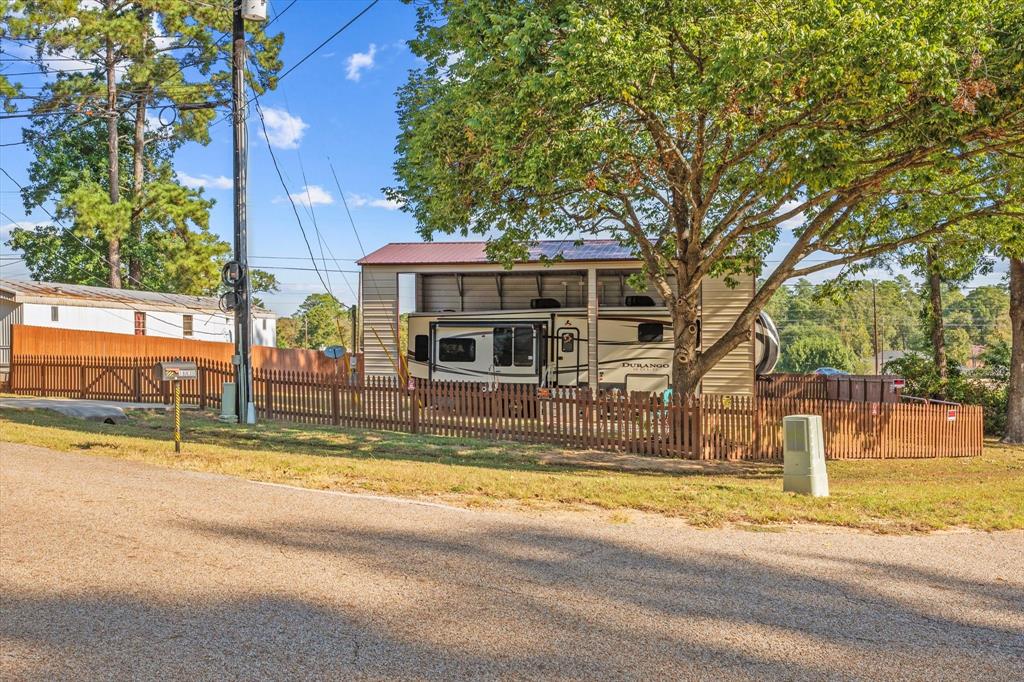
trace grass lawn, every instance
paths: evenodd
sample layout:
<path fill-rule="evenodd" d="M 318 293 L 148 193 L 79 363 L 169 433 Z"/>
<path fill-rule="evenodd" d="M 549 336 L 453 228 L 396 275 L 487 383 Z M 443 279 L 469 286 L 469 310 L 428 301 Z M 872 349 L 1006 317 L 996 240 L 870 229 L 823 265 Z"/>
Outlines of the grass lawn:
<path fill-rule="evenodd" d="M 980 458 L 829 462 L 831 497 L 822 500 L 782 493 L 781 465 L 754 463 L 685 463 L 671 460 L 672 471 L 617 471 L 597 466 L 588 455 L 555 450 L 549 447 L 264 422 L 249 428 L 222 424 L 210 416 L 187 411 L 184 454 L 174 454 L 170 415 L 135 413 L 127 425 L 113 426 L 77 420 L 42 411 L 0 410 L 0 440 L 177 468 L 234 475 L 249 479 L 321 489 L 345 490 L 434 499 L 467 506 L 510 505 L 547 509 L 597 508 L 610 511 L 610 521 L 626 521 L 631 510 L 675 516 L 697 525 L 753 524 L 757 527 L 803 522 L 855 527 L 881 532 L 909 532 L 958 527 L 992 530 L 1024 528 L 1024 448 L 988 444 Z M 662 462 L 629 458 L 629 466 L 656 468 Z"/>

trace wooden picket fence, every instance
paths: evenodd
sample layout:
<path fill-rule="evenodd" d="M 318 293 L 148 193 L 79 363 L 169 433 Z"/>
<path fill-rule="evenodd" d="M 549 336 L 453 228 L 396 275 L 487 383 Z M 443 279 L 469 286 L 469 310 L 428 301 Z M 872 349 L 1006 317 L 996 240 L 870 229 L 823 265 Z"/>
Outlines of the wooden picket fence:
<path fill-rule="evenodd" d="M 232 364 L 202 358 L 160 357 L 134 358 L 107 358 L 64 356 L 14 356 L 9 382 L 11 393 L 38 396 L 123 401 L 143 403 L 168 403 L 171 398 L 170 385 L 161 381 L 155 369 L 157 362 L 172 360 L 196 361 L 198 369 L 198 379 L 182 381 L 182 400 L 187 404 L 197 405 L 202 409 L 220 405 L 223 382 L 234 380 Z"/>
<path fill-rule="evenodd" d="M 981 454 L 983 421 L 981 407 L 841 401 L 837 400 L 718 395 L 675 397 L 667 401 L 648 394 L 569 388 L 539 389 L 535 386 L 506 384 L 495 386 L 457 382 L 403 382 L 394 377 L 365 377 L 362 382 L 347 382 L 345 373 L 329 374 L 256 368 L 254 372 L 254 397 L 259 417 L 270 420 L 551 445 L 576 449 L 595 449 L 652 456 L 728 460 L 779 460 L 783 455 L 781 418 L 793 414 L 822 415 L 826 454 L 831 459 L 865 459 L 967 456 Z M 108 359 L 41 356 L 20 357 L 12 365 L 11 390 L 18 394 L 167 403 L 170 390 L 155 377 L 154 364 L 162 358 Z M 183 400 L 203 408 L 219 405 L 222 382 L 233 380 L 232 365 L 198 359 L 199 378 L 183 383 Z"/>
<path fill-rule="evenodd" d="M 572 388 L 542 389 L 522 384 L 485 385 L 462 382 L 416 382 L 410 386 L 394 377 L 368 376 L 362 385 L 318 381 L 303 373 L 272 370 L 255 370 L 253 379 L 258 413 L 262 418 L 349 427 L 393 430 L 436 435 L 550 444 L 568 447 L 676 457 L 699 457 L 700 402 L 695 398 L 664 401 L 647 395 L 589 391 Z"/>

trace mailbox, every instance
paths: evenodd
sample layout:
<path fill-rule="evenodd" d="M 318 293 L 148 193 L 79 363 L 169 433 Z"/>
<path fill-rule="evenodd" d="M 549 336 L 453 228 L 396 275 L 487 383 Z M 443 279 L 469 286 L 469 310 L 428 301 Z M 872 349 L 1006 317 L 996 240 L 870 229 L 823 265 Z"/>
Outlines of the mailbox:
<path fill-rule="evenodd" d="M 198 379 L 198 369 L 195 362 L 173 361 L 158 363 L 157 367 L 161 380 L 167 382 L 171 382 L 194 379 Z"/>

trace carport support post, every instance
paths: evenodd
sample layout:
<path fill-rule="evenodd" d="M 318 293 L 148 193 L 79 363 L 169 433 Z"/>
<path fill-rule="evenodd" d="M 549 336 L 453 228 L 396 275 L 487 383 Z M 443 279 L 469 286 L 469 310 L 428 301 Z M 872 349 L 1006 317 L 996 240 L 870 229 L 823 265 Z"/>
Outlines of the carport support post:
<path fill-rule="evenodd" d="M 588 344 L 588 385 L 595 396 L 599 385 L 598 362 L 598 289 L 597 271 L 594 267 L 587 270 L 587 296 Z"/>

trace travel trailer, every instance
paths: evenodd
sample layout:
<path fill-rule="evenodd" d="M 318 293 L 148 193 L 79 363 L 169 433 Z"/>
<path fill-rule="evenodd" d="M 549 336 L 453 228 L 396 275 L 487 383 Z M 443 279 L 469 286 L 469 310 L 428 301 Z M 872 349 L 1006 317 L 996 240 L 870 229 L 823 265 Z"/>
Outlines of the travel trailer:
<path fill-rule="evenodd" d="M 360 270 L 358 338 L 366 376 L 404 376 L 406 363 L 414 378 L 497 383 L 512 382 L 544 386 L 585 386 L 656 391 L 668 385 L 671 372 L 672 329 L 668 310 L 658 292 L 640 276 L 644 267 L 628 247 L 610 239 L 590 240 L 543 240 L 527 244 L 524 258 L 510 265 L 495 262 L 488 257 L 486 241 L 390 243 L 358 260 Z M 700 391 L 713 394 L 754 395 L 756 375 L 771 370 L 778 355 L 778 334 L 765 315 L 746 338 L 709 369 L 701 380 Z M 754 295 L 756 280 L 752 273 L 736 273 L 728 277 L 708 277 L 702 282 L 699 294 L 701 344 L 705 349 L 727 333 Z M 400 330 L 407 318 L 408 338 Z"/>
<path fill-rule="evenodd" d="M 532 384 L 545 387 L 569 387 L 591 385 L 587 362 L 587 309 L 558 309 L 550 299 L 535 299 L 533 309 L 516 311 L 511 310 L 409 314 L 407 366 L 412 377 L 426 380 Z M 630 391 L 662 392 L 670 385 L 673 342 L 670 316 L 664 308 L 655 308 L 650 298 L 636 295 L 632 305 L 602 308 L 598 320 L 598 387 Z M 778 358 L 780 337 L 768 314 L 762 313 L 755 326 L 755 356 L 757 374 L 766 374 L 772 371 Z"/>

